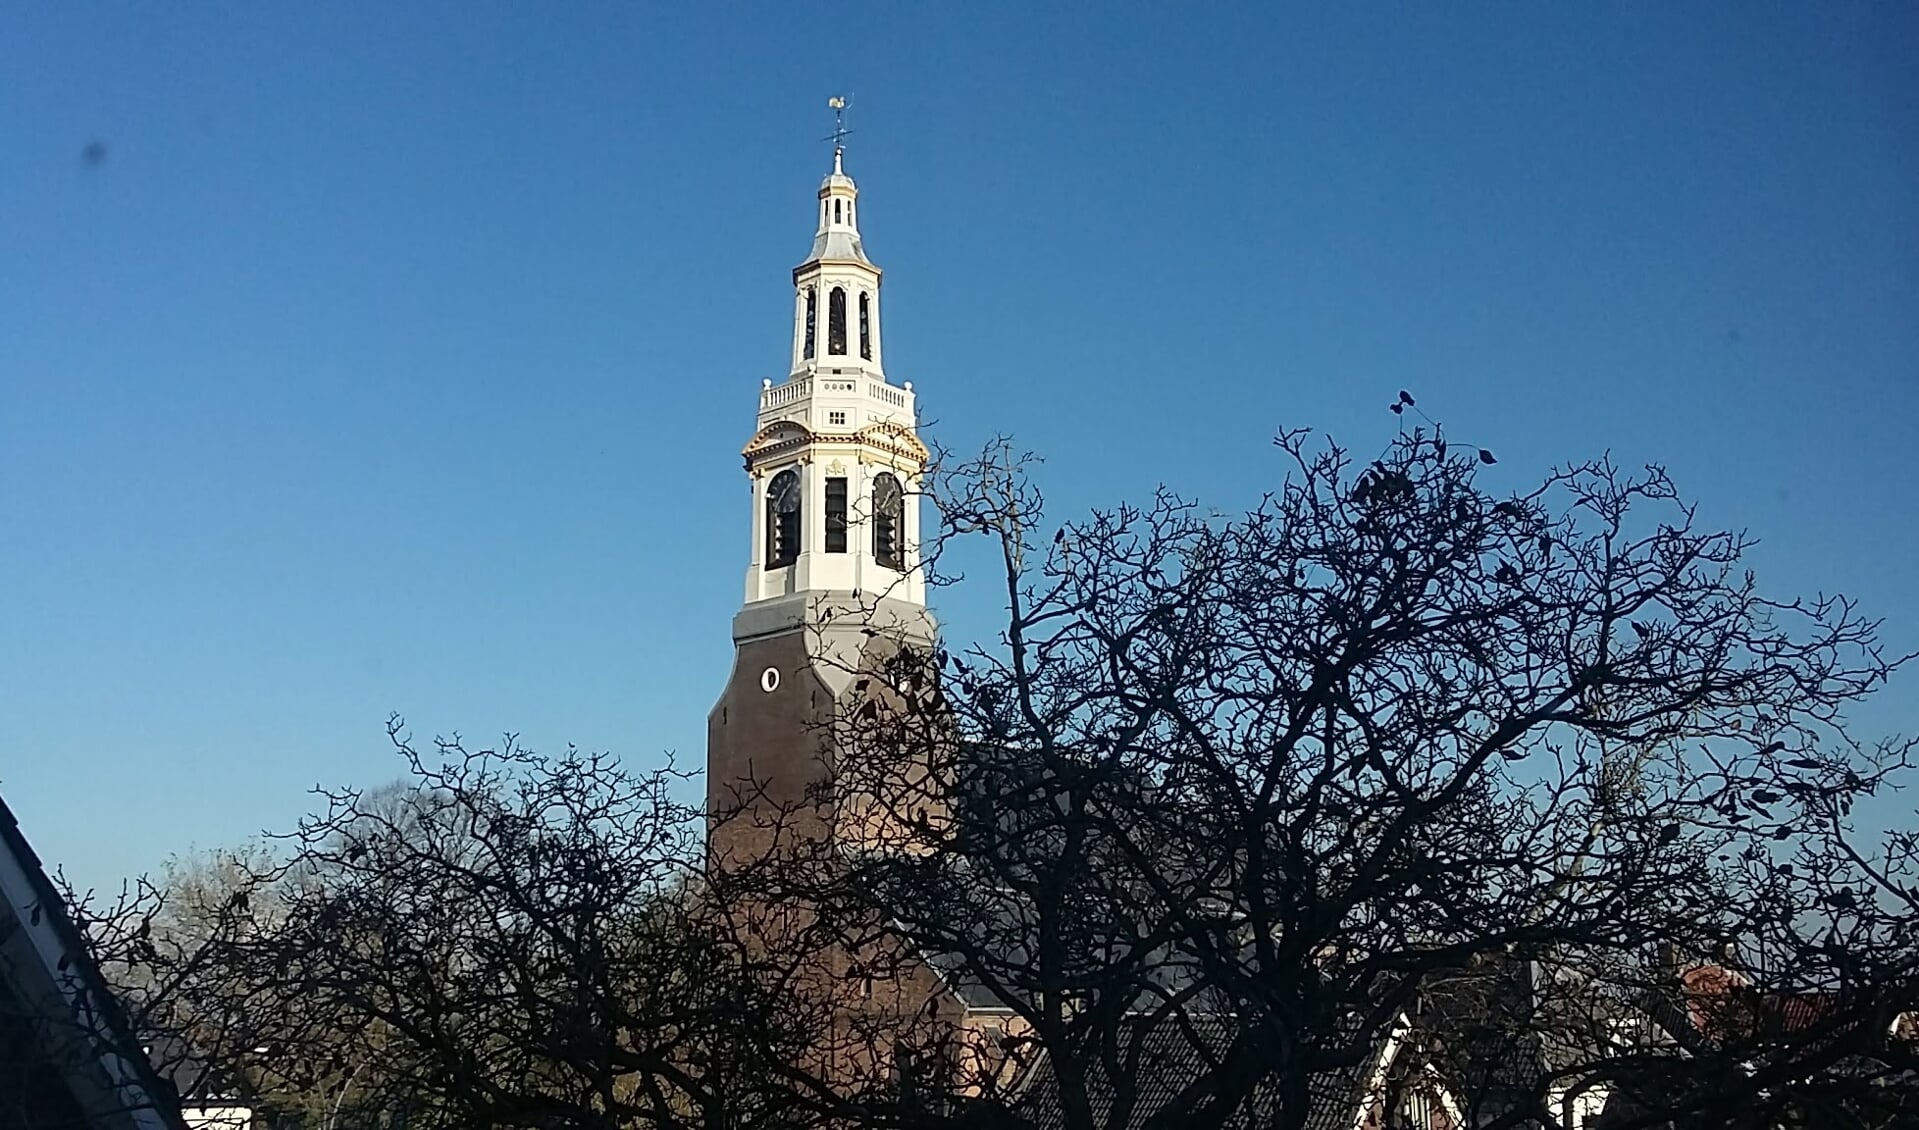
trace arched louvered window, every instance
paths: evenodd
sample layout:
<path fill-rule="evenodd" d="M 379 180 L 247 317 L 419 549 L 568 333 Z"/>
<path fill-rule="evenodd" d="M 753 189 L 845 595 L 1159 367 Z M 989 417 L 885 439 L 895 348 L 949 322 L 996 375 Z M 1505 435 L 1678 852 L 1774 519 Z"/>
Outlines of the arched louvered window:
<path fill-rule="evenodd" d="M 766 566 L 769 570 L 791 566 L 799 556 L 802 530 L 802 495 L 799 477 L 795 470 L 787 469 L 774 476 L 768 488 L 766 498 L 765 544 Z"/>
<path fill-rule="evenodd" d="M 898 479 L 890 473 L 882 472 L 875 476 L 872 495 L 873 501 L 873 553 L 877 563 L 884 567 L 900 571 L 904 571 L 904 500 L 902 487 Z"/>
<path fill-rule="evenodd" d="M 828 354 L 845 355 L 847 351 L 847 324 L 846 291 L 840 287 L 834 287 L 829 294 Z"/>
<path fill-rule="evenodd" d="M 859 296 L 858 307 L 860 354 L 863 359 L 870 361 L 873 357 L 871 337 L 870 295 L 863 291 Z"/>
<path fill-rule="evenodd" d="M 815 346 L 817 303 L 817 292 L 815 287 L 810 286 L 806 289 L 804 321 L 803 359 L 810 360 L 815 357 Z"/>

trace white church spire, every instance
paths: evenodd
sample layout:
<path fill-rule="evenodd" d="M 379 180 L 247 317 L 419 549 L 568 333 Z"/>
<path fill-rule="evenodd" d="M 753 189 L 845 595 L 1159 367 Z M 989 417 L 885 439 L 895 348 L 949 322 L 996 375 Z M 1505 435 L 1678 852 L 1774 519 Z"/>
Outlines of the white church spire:
<path fill-rule="evenodd" d="M 805 261 L 793 270 L 796 289 L 796 316 L 790 374 L 795 376 L 823 368 L 853 369 L 883 379 L 879 300 L 881 270 L 866 256 L 859 226 L 857 185 L 844 171 L 844 149 L 836 145 L 833 171 L 823 180 L 817 195 L 817 224 L 813 245 Z"/>
<path fill-rule="evenodd" d="M 794 325 L 790 368 L 784 383 L 763 382 L 757 432 L 742 453 L 754 484 L 752 559 L 744 588 L 747 604 L 803 593 L 854 594 L 925 604 L 918 541 L 918 487 L 928 454 L 917 435 L 913 386 L 889 384 L 882 363 L 880 269 L 865 254 L 859 223 L 857 184 L 845 173 L 843 117 L 835 131 L 833 167 L 819 187 L 816 231 L 809 257 L 794 270 Z"/>

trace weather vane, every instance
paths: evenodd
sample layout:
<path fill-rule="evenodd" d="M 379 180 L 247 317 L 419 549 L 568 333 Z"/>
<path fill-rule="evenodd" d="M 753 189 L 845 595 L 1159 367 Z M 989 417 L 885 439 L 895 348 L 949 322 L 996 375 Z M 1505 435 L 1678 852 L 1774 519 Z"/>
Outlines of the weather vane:
<path fill-rule="evenodd" d="M 821 140 L 830 140 L 834 143 L 836 151 L 843 150 L 845 138 L 852 132 L 845 124 L 845 113 L 850 101 L 850 96 L 834 96 L 829 99 L 827 105 L 835 113 L 835 126 L 832 134 Z"/>

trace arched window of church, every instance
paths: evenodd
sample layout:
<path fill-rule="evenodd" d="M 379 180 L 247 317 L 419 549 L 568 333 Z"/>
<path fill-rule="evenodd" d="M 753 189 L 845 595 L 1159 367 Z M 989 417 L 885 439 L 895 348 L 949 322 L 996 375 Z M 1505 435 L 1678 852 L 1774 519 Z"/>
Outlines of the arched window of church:
<path fill-rule="evenodd" d="M 834 287 L 829 294 L 828 354 L 845 355 L 847 351 L 847 325 L 846 292 L 842 287 Z"/>
<path fill-rule="evenodd" d="M 834 222 L 840 222 L 842 218 L 842 204 L 840 200 L 835 199 L 833 204 Z"/>
<path fill-rule="evenodd" d="M 904 571 L 904 497 L 900 482 L 892 473 L 882 472 L 874 478 L 873 495 L 873 555 L 881 566 L 900 571 Z"/>
<path fill-rule="evenodd" d="M 800 551 L 802 507 L 801 484 L 796 470 L 788 469 L 776 474 L 769 485 L 766 498 L 765 547 L 767 570 L 790 566 L 796 561 Z"/>
<path fill-rule="evenodd" d="M 810 360 L 815 357 L 815 341 L 817 306 L 817 288 L 809 286 L 806 290 L 805 305 L 803 359 Z"/>
<path fill-rule="evenodd" d="M 859 326 L 860 354 L 864 360 L 872 360 L 870 316 L 870 295 L 863 291 L 859 296 L 858 308 Z"/>

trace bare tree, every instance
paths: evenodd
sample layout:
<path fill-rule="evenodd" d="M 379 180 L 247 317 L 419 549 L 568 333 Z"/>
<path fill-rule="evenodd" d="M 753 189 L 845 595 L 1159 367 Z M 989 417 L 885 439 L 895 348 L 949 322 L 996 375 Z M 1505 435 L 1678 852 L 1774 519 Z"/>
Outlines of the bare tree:
<path fill-rule="evenodd" d="M 255 915 L 253 928 L 222 938 L 208 953 L 210 995 L 229 994 L 212 1009 L 245 1011 L 249 1041 L 237 1061 L 268 1103 L 314 1127 L 384 1124 L 519 1127 L 678 1125 L 749 1127 L 780 1122 L 792 1106 L 764 1060 L 792 1061 L 806 1042 L 797 1017 L 780 1008 L 779 974 L 745 949 L 700 897 L 702 813 L 679 798 L 683 776 L 670 768 L 634 775 L 598 753 L 541 757 L 509 738 L 496 748 L 469 752 L 454 738 L 422 755 L 394 719 L 390 732 L 409 772 L 397 789 L 322 791 L 325 809 L 283 840 L 280 862 L 252 875 L 239 902 Z"/>
<path fill-rule="evenodd" d="M 802 804 L 754 806 L 765 853 L 716 867 L 704 852 L 710 814 L 683 802 L 674 770 L 632 774 L 605 756 L 438 744 L 424 755 L 392 724 L 409 775 L 397 791 L 330 791 L 269 868 L 251 867 L 197 902 L 213 928 L 168 965 L 193 973 L 174 1028 L 245 1037 L 244 1067 L 256 1087 L 304 1096 L 310 1125 L 773 1126 L 1318 1127 L 1333 1111 L 1391 1125 L 1685 1127 L 1891 1124 L 1910 1115 L 1911 1045 L 1898 1031 L 1919 1004 L 1915 973 L 1914 838 L 1903 830 L 1869 852 L 1851 822 L 1859 799 L 1893 786 L 1913 745 L 1855 743 L 1842 715 L 1902 664 L 1846 599 L 1771 600 L 1744 570 L 1745 535 L 1702 529 L 1663 471 L 1589 461 L 1507 494 L 1482 481 L 1493 455 L 1413 430 L 1368 463 L 1293 431 L 1278 437 L 1285 481 L 1250 515 L 1223 521 L 1174 496 L 1048 527 L 1038 491 L 1003 446 L 951 472 L 938 491 L 945 549 L 984 537 L 1007 604 L 1000 638 L 930 656 L 874 633 L 821 740 L 832 770 Z"/>
<path fill-rule="evenodd" d="M 1385 1094 L 1374 1116 L 1391 1121 L 1394 1089 L 1431 1088 L 1456 1122 L 1486 1127 L 1553 1124 L 1608 1109 L 1617 1126 L 1778 1125 L 1837 1091 L 1912 1084 L 1861 1062 L 1888 1051 L 1893 1019 L 1917 1007 L 1908 835 L 1885 860 L 1846 854 L 1843 816 L 1912 760 L 1910 742 L 1865 749 L 1849 736 L 1843 714 L 1903 664 L 1846 598 L 1772 599 L 1744 568 L 1748 536 L 1703 528 L 1662 469 L 1625 470 L 1606 458 L 1565 467 L 1512 494 L 1485 483 L 1492 452 L 1450 445 L 1438 430 L 1402 432 L 1371 462 L 1292 430 L 1276 438 L 1286 480 L 1250 515 L 1222 522 L 1172 494 L 1048 529 L 1039 493 L 1003 445 L 948 475 L 937 494 L 948 539 L 984 534 L 994 547 L 1008 615 L 1000 639 L 943 655 L 937 691 L 910 660 L 894 667 L 884 694 L 836 721 L 840 782 L 900 780 L 903 763 L 946 791 L 943 805 L 912 788 L 891 797 L 889 844 L 797 867 L 787 896 L 822 910 L 816 929 L 840 931 L 848 954 L 892 954 L 896 978 L 920 964 L 973 993 L 997 1021 L 998 1059 L 945 1052 L 911 1108 L 858 1107 L 881 1121 L 992 1117 L 1073 1127 L 1271 1125 L 1298 1129 L 1340 1096 Z M 1731 1021 L 1725 1000 L 1763 1011 L 1817 995 L 1822 1019 L 1811 1027 Z M 1707 993 L 1708 969 L 1738 982 L 1738 994 Z M 1387 1071 L 1386 1047 L 1411 1051 Z"/>
<path fill-rule="evenodd" d="M 222 1074 L 221 1065 L 234 1061 L 251 1038 L 246 1018 L 256 1010 L 245 986 L 220 981 L 219 963 L 226 947 L 256 928 L 256 914 L 247 901 L 266 858 L 263 850 L 256 847 L 171 862 L 160 880 L 143 877 L 126 882 L 110 895 L 75 888 L 62 873 L 53 879 L 93 965 L 111 991 L 129 1042 L 143 1052 L 155 1073 L 187 1103 L 210 1091 L 233 1092 L 236 1083 Z"/>

